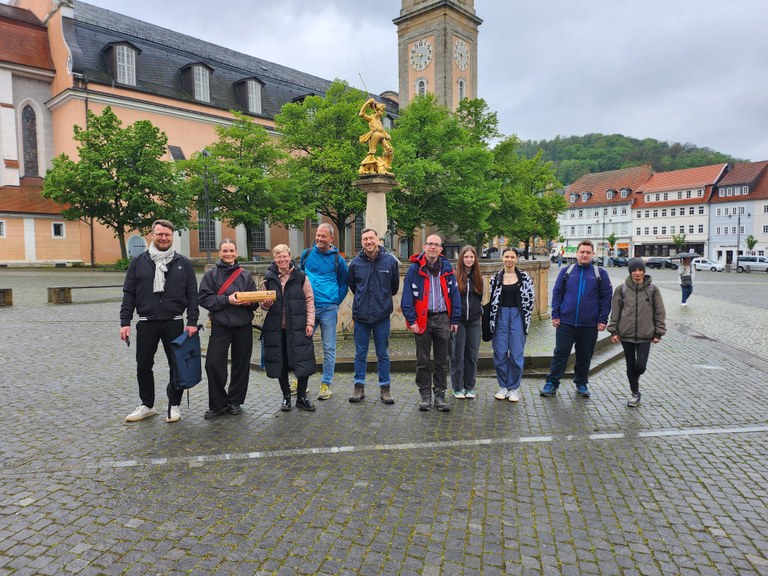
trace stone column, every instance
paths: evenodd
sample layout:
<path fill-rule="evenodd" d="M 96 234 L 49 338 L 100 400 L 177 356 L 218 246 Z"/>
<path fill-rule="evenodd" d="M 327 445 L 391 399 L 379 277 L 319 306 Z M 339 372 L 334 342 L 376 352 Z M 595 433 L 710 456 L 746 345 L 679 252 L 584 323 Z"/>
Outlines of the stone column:
<path fill-rule="evenodd" d="M 387 232 L 388 225 L 386 201 L 386 193 L 392 190 L 396 182 L 394 176 L 383 174 L 376 174 L 374 175 L 363 175 L 360 179 L 353 182 L 354 186 L 366 193 L 367 197 L 365 223 L 365 227 L 374 229 L 382 240 Z M 359 238 L 355 240 L 359 243 Z"/>

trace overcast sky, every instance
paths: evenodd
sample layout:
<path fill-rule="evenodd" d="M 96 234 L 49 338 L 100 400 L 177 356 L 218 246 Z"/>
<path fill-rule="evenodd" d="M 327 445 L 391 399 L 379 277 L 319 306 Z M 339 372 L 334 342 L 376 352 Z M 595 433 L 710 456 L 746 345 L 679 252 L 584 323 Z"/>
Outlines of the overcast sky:
<path fill-rule="evenodd" d="M 475 11 L 484 21 L 479 30 L 479 94 L 498 115 L 502 133 L 526 139 L 543 139 L 596 132 L 693 144 L 754 161 L 768 159 L 768 9 L 764 0 L 475 0 Z M 90 0 L 90 3 L 331 80 L 339 77 L 362 89 L 361 72 L 370 92 L 397 91 L 397 34 L 392 19 L 400 15 L 400 0 Z"/>

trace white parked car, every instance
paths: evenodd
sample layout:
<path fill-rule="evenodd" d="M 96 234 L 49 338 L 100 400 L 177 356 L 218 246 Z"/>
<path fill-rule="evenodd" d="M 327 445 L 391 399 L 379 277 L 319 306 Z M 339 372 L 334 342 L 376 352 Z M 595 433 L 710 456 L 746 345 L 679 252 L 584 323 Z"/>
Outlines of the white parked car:
<path fill-rule="evenodd" d="M 714 261 L 704 258 L 694 258 L 692 262 L 694 266 L 697 271 L 704 269 L 704 270 L 708 270 L 721 272 L 725 269 L 723 265 Z"/>

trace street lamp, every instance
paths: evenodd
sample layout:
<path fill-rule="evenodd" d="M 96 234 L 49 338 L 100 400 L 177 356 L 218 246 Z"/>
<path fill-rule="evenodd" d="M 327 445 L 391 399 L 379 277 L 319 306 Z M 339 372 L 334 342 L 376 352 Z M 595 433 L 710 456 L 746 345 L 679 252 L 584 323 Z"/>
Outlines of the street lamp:
<path fill-rule="evenodd" d="M 737 230 L 736 245 L 734 261 L 737 271 L 739 267 L 738 261 L 740 246 L 740 231 L 741 227 L 740 224 L 742 212 L 742 207 L 736 207 L 737 215 Z M 745 213 L 746 217 L 750 217 L 752 215 L 749 213 Z"/>
<path fill-rule="evenodd" d="M 211 229 L 210 224 L 210 207 L 209 202 L 208 179 L 207 160 L 210 156 L 208 149 L 204 149 L 200 152 L 204 158 L 204 192 L 206 227 L 204 238 L 206 239 L 206 245 L 207 263 L 211 264 L 211 250 L 210 233 Z"/>

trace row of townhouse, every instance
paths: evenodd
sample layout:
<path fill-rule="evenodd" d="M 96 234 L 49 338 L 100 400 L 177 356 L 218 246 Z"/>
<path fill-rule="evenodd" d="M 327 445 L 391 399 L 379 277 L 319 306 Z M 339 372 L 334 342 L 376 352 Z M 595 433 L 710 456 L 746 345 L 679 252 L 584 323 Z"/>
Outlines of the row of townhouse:
<path fill-rule="evenodd" d="M 560 229 L 566 250 L 572 249 L 583 239 L 590 239 L 595 243 L 597 255 L 603 257 L 611 255 L 648 257 L 673 255 L 678 251 L 674 236 L 685 235 L 685 249 L 697 252 L 711 259 L 725 263 L 734 263 L 736 253 L 764 255 L 768 252 L 768 161 L 730 164 L 722 164 L 665 172 L 654 172 L 649 165 L 584 175 L 563 191 L 569 206 L 559 219 Z M 750 235 L 758 241 L 751 251 L 747 248 L 746 240 Z M 607 240 L 612 234 L 617 238 L 612 250 Z"/>

